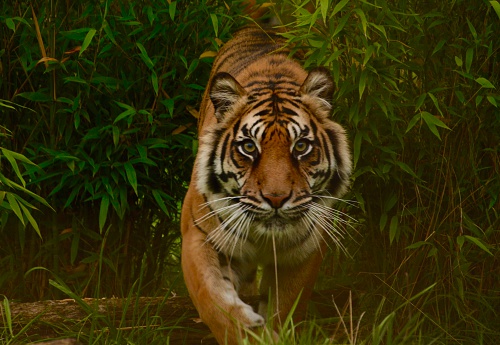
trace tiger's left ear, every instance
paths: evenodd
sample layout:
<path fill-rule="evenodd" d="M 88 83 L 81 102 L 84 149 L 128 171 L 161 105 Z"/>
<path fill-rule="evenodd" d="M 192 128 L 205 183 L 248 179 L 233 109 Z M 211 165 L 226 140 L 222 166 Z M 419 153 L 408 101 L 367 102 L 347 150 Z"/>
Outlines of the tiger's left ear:
<path fill-rule="evenodd" d="M 246 94 L 246 93 L 242 86 L 229 73 L 221 72 L 215 75 L 212 80 L 210 86 L 210 97 L 215 109 L 215 116 L 220 123 L 224 118 L 225 113 L 242 97 Z"/>
<path fill-rule="evenodd" d="M 332 106 L 332 100 L 334 88 L 334 84 L 330 74 L 329 70 L 323 67 L 319 67 L 310 71 L 306 79 L 302 85 L 300 90 L 302 94 L 306 94 L 312 97 L 318 98 L 321 102 L 323 106 L 327 107 L 327 110 L 330 110 Z"/>

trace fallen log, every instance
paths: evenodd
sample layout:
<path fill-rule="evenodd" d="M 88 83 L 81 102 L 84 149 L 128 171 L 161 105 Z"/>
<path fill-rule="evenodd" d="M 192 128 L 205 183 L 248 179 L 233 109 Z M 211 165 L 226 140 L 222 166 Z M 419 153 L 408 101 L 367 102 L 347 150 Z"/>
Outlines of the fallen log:
<path fill-rule="evenodd" d="M 104 328 L 115 327 L 123 331 L 129 331 L 143 327 L 155 328 L 155 324 L 150 324 L 153 316 L 158 326 L 164 329 L 173 326 L 168 333 L 171 344 L 216 344 L 207 326 L 202 323 L 189 297 L 179 296 L 172 296 L 168 297 L 105 298 L 97 299 L 89 298 L 77 299 L 52 300 L 27 303 L 19 303 L 13 302 L 0 304 L 0 311 L 2 315 L 9 314 L 16 331 L 29 324 L 29 328 L 25 331 L 28 341 L 53 338 L 61 334 L 61 327 L 65 327 L 69 330 L 80 323 L 79 331 L 81 331 L 81 320 L 96 318 L 100 319 Z M 337 316 L 332 301 L 332 291 L 322 291 L 313 295 L 312 300 L 313 308 L 323 317 Z M 346 298 L 345 293 L 336 292 L 335 302 L 340 306 L 344 305 Z M 245 297 L 245 302 L 255 306 L 258 302 L 258 296 Z M 60 339 L 59 343 L 49 342 L 48 344 L 73 344 L 71 339 Z M 5 326 L 6 317 L 1 317 L 0 326 Z M 56 330 L 53 325 L 57 325 Z"/>

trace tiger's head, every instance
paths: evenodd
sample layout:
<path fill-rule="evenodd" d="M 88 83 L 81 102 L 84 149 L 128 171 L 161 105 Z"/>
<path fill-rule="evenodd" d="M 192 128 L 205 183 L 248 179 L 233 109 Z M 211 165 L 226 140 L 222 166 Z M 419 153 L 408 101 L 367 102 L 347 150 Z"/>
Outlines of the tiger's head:
<path fill-rule="evenodd" d="M 308 240 L 318 242 L 323 235 L 317 231 L 324 231 L 335 240 L 335 227 L 331 224 L 338 212 L 331 208 L 334 201 L 342 196 L 348 187 L 351 170 L 351 158 L 343 128 L 330 119 L 332 93 L 335 87 L 328 71 L 323 68 L 314 69 L 308 74 L 301 68 L 275 65 L 272 70 L 252 71 L 238 78 L 241 83 L 228 73 L 218 73 L 212 79 L 209 90 L 213 115 L 217 119 L 207 128 L 201 128 L 197 188 L 205 197 L 210 211 L 206 217 L 217 216 L 221 225 L 208 237 L 219 251 L 227 252 L 236 247 L 236 243 L 249 238 L 268 240 L 270 236 L 275 236 L 277 242 L 288 248 L 293 244 Z"/>

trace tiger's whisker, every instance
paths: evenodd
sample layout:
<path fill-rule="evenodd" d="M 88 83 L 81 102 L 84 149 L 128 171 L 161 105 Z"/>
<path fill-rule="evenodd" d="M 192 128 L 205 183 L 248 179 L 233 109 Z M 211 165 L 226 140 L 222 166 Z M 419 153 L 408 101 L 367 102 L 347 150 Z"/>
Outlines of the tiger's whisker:
<path fill-rule="evenodd" d="M 343 227 L 335 226 L 335 223 L 331 221 L 332 217 L 335 222 L 346 224 L 350 226 L 348 222 L 338 217 L 335 209 L 332 209 L 325 206 L 314 203 L 309 204 L 302 206 L 311 212 L 305 212 L 305 216 L 308 220 L 314 230 L 316 230 L 316 226 L 319 226 L 331 239 L 345 254 L 349 255 L 344 245 L 341 241 L 344 237 L 345 234 L 349 234 Z M 325 238 L 319 233 L 322 239 L 326 242 Z M 343 214 L 344 213 L 340 212 L 338 213 Z"/>
<path fill-rule="evenodd" d="M 355 200 L 349 200 L 336 197 L 330 195 L 318 194 L 321 193 L 329 193 L 329 191 L 325 190 L 320 190 L 312 193 L 313 196 L 321 199 L 321 198 L 334 200 L 338 202 L 342 202 L 354 207 L 358 207 L 359 202 Z"/>
<path fill-rule="evenodd" d="M 319 212 L 326 218 L 335 218 L 335 220 L 347 225 L 354 222 L 355 223 L 357 222 L 354 218 L 343 212 L 329 207 L 327 206 L 315 203 L 310 206 L 310 207 L 314 209 L 314 211 Z M 344 219 L 340 217 L 345 217 L 349 219 Z"/>
<path fill-rule="evenodd" d="M 238 204 L 231 204 L 211 211 L 206 214 L 195 221 L 198 223 L 200 223 L 204 221 L 213 216 L 221 214 L 222 215 L 227 212 L 228 213 L 230 213 L 231 209 L 236 208 L 240 207 L 239 206 Z"/>
<path fill-rule="evenodd" d="M 210 205 L 217 202 L 232 200 L 236 199 L 238 200 L 242 198 L 242 196 L 227 196 L 229 197 L 224 197 L 217 199 L 208 201 L 203 203 L 199 205 L 200 207 L 200 209 Z"/>

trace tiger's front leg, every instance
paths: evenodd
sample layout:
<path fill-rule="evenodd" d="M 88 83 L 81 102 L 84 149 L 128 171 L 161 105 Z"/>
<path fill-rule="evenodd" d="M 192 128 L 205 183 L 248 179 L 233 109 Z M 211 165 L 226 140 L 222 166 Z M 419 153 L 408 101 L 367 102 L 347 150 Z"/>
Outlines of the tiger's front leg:
<path fill-rule="evenodd" d="M 193 208 L 182 213 L 182 230 L 183 234 L 182 249 L 182 265 L 185 281 L 190 295 L 203 321 L 211 330 L 219 344 L 238 344 L 238 340 L 244 336 L 244 329 L 263 326 L 265 321 L 262 316 L 253 311 L 252 307 L 243 302 L 238 295 L 238 290 L 245 277 L 237 270 L 232 269 L 228 262 L 223 261 L 211 244 L 206 242 L 206 232 L 195 222 L 199 217 L 196 212 L 197 208 Z M 188 195 L 183 207 L 189 208 L 193 205 L 199 205 L 200 203 L 191 203 L 192 199 L 198 199 Z"/>
<path fill-rule="evenodd" d="M 259 305 L 259 313 L 263 315 L 272 311 L 274 317 L 273 320 L 275 328 L 285 321 L 297 300 L 300 298 L 296 307 L 293 311 L 293 319 L 297 322 L 304 318 L 309 300 L 323 259 L 323 253 L 325 253 L 326 246 L 323 242 L 317 251 L 312 253 L 307 259 L 300 263 L 287 265 L 279 265 L 270 264 L 264 267 L 260 289 L 261 301 Z M 273 304 L 270 307 L 269 302 Z"/>

